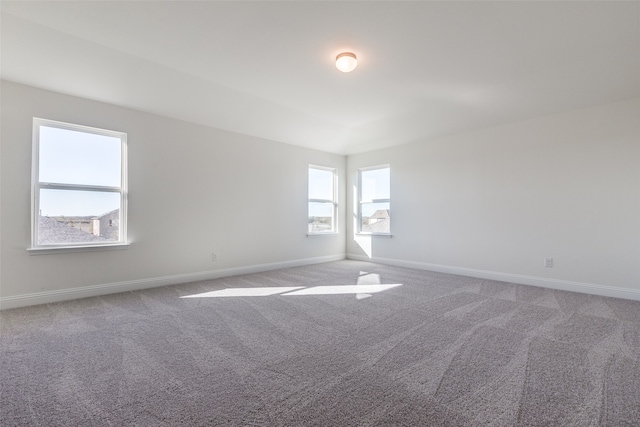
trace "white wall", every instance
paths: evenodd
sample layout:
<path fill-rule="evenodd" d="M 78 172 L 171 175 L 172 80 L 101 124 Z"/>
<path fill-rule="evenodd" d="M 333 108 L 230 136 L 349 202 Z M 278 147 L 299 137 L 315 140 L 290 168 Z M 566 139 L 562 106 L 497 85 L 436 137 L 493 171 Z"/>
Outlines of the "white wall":
<path fill-rule="evenodd" d="M 8 82 L 2 82 L 1 153 L 1 252 L 0 293 L 4 307 L 16 306 L 243 272 L 344 258 L 345 234 L 307 238 L 307 184 L 309 164 L 337 167 L 340 182 L 344 182 L 345 157 L 228 132 L 106 104 L 59 94 Z M 29 255 L 26 250 L 30 244 L 30 178 L 32 117 L 37 117 L 126 132 L 128 136 L 129 160 L 129 235 L 132 245 L 126 250 L 38 255 Z M 210 261 L 213 250 L 219 253 L 218 262 Z M 341 207 L 345 199 L 342 191 Z"/>
<path fill-rule="evenodd" d="M 347 252 L 349 258 L 378 260 L 388 263 L 574 290 L 640 299 L 640 98 L 628 101 L 539 118 L 526 121 L 348 157 L 349 201 L 352 196 L 358 168 L 388 163 L 391 167 L 392 237 L 354 237 L 352 220 L 348 229 Z M 543 257 L 553 257 L 554 268 L 543 268 Z"/>
<path fill-rule="evenodd" d="M 16 306 L 342 258 L 346 250 L 348 257 L 546 286 L 640 299 L 640 98 L 353 156 L 345 157 L 205 127 L 98 102 L 58 94 L 4 81 L 1 86 L 0 221 L 0 300 L 2 307 Z M 126 250 L 29 256 L 31 131 L 33 116 L 128 132 L 129 146 L 129 228 L 132 245 Z M 353 237 L 353 197 L 357 168 L 390 163 L 392 176 L 392 237 Z M 306 237 L 307 164 L 337 167 L 341 183 L 348 182 L 339 199 L 348 229 L 337 236 Z M 543 268 L 543 257 L 555 258 L 552 269 Z M 219 261 L 211 262 L 211 251 L 219 252 Z"/>

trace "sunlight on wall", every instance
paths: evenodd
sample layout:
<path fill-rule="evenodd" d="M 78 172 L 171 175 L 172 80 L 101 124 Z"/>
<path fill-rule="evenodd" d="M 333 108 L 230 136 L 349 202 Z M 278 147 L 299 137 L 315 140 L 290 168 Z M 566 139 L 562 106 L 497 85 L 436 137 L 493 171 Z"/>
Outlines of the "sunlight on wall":
<path fill-rule="evenodd" d="M 372 257 L 372 240 L 371 235 L 356 235 L 358 234 L 354 235 L 354 240 L 362 250 L 368 257 L 370 260 Z"/>

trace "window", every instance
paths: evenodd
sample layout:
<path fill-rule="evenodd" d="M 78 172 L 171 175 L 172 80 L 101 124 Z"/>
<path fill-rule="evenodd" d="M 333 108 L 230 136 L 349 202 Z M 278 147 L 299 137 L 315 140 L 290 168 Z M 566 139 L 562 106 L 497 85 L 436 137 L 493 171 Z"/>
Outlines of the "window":
<path fill-rule="evenodd" d="M 359 230 L 361 233 L 384 234 L 390 234 L 390 168 L 386 165 L 358 170 L 359 187 Z"/>
<path fill-rule="evenodd" d="M 333 233 L 337 233 L 337 227 L 336 220 L 337 216 L 336 187 L 336 173 L 335 169 L 310 165 L 309 170 L 308 193 L 308 231 L 310 234 Z"/>
<path fill-rule="evenodd" d="M 43 119 L 34 118 L 33 126 L 32 205 L 32 249 L 55 249 L 59 248 L 121 245 L 126 243 L 126 207 L 127 203 L 126 180 L 126 133 L 93 128 Z"/>

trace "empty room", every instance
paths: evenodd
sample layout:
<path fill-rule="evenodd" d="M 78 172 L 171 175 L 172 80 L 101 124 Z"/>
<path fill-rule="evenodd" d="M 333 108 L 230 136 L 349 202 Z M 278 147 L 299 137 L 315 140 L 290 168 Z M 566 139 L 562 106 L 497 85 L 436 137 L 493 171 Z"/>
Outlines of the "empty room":
<path fill-rule="evenodd" d="M 0 1 L 0 424 L 4 426 L 640 426 L 640 1 Z"/>

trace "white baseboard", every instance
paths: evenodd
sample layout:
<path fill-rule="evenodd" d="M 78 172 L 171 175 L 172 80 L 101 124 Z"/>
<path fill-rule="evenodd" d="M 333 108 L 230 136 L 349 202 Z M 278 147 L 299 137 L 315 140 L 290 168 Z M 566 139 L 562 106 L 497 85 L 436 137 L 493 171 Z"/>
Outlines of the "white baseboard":
<path fill-rule="evenodd" d="M 256 273 L 279 269 L 303 266 L 341 260 L 346 259 L 344 254 L 335 255 L 278 262 L 220 269 L 194 273 L 190 273 L 159 277 L 88 286 L 5 297 L 0 297 L 0 309 L 8 309 L 56 302 L 69 300 L 151 288 L 220 278 L 245 274 Z"/>
<path fill-rule="evenodd" d="M 500 281 L 548 288 L 596 295 L 634 300 L 640 300 L 640 290 L 569 281 L 557 279 L 553 279 L 499 272 L 419 262 L 377 257 L 370 259 L 369 257 L 355 254 L 347 254 L 347 259 L 372 262 L 402 267 L 433 271 Z"/>

